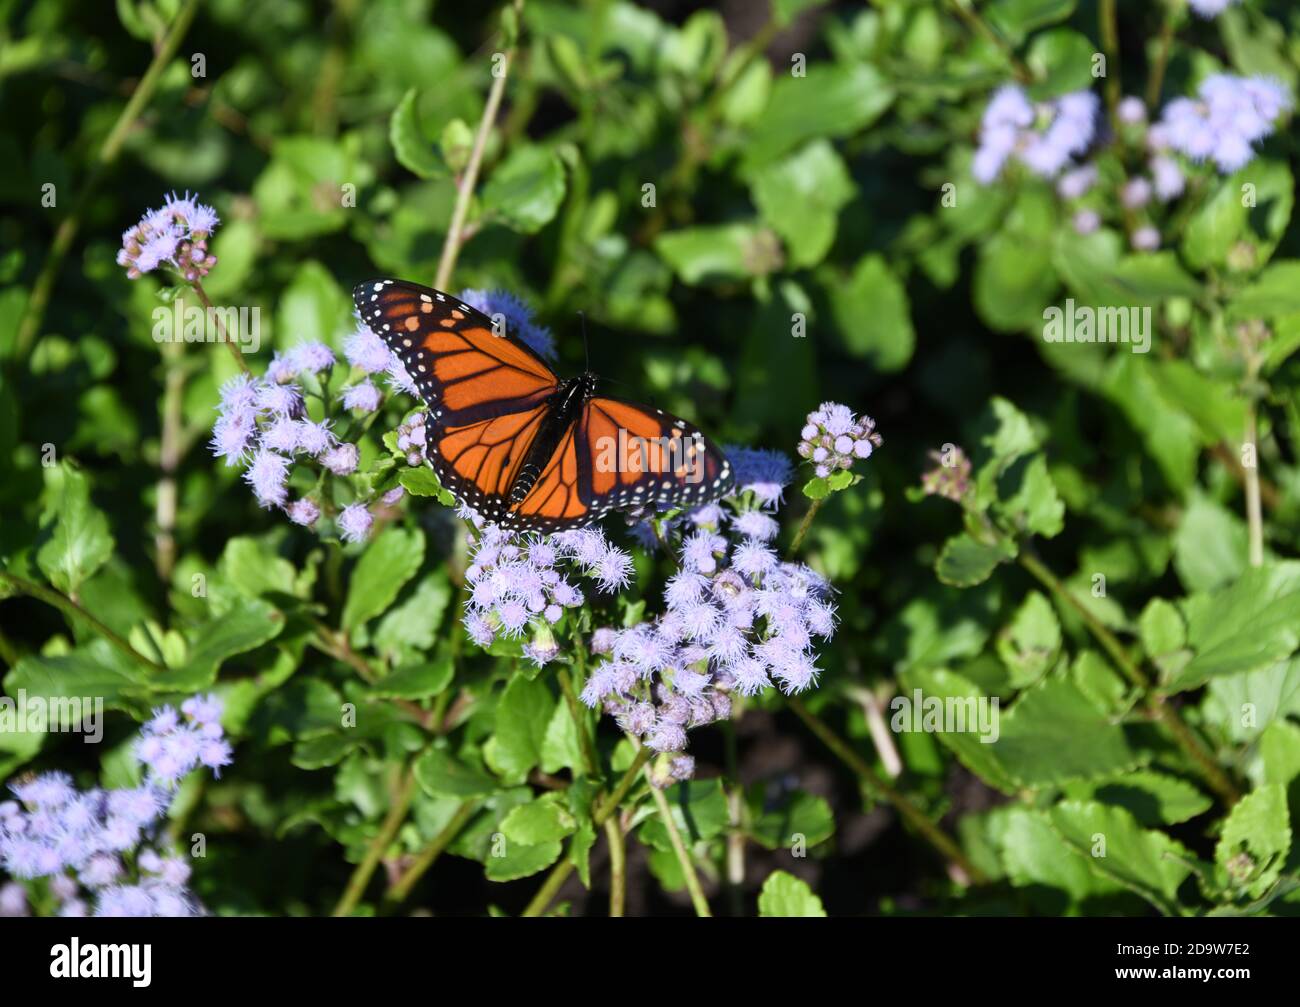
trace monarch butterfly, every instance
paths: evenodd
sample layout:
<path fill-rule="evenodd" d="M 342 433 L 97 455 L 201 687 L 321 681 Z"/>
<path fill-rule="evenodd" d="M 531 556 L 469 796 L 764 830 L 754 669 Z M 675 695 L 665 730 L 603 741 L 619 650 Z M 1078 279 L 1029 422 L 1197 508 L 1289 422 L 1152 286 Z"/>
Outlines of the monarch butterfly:
<path fill-rule="evenodd" d="M 497 327 L 491 318 L 452 295 L 401 280 L 377 279 L 358 285 L 353 299 L 365 323 L 397 354 L 429 409 L 425 451 L 444 487 L 486 519 L 510 530 L 556 531 L 588 524 L 610 511 L 707 503 L 725 494 L 735 482 L 732 468 L 721 452 L 696 427 L 659 409 L 596 395 L 597 376 L 590 372 L 563 381 L 529 346 Z"/>

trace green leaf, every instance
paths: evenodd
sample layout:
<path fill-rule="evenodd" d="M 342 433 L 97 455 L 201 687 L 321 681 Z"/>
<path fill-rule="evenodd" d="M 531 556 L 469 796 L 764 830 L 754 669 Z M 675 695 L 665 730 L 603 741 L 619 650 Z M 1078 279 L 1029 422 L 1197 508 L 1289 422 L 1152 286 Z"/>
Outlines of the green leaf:
<path fill-rule="evenodd" d="M 986 581 L 999 564 L 1014 558 L 1014 546 L 979 542 L 964 532 L 948 539 L 938 557 L 935 566 L 936 575 L 941 582 L 956 587 L 971 587 Z"/>
<path fill-rule="evenodd" d="M 391 115 L 389 125 L 389 136 L 397 161 L 404 167 L 422 179 L 439 178 L 448 175 L 448 167 L 439 156 L 432 141 L 425 134 L 420 124 L 416 106 L 418 97 L 417 89 L 413 88 L 407 91 Z"/>
<path fill-rule="evenodd" d="M 1191 852 L 1162 832 L 1143 829 L 1127 810 L 1087 801 L 1066 800 L 1053 807 L 1050 812 L 1052 824 L 1071 849 L 1082 856 L 1094 871 L 1137 893 L 1167 915 L 1176 914 L 1176 891 L 1190 872 Z"/>
<path fill-rule="evenodd" d="M 66 594 L 75 594 L 83 582 L 93 575 L 112 555 L 115 545 L 106 516 L 91 502 L 89 482 L 82 472 L 67 462 L 45 469 L 42 525 L 52 533 L 37 552 L 37 564 L 55 588 Z"/>
<path fill-rule="evenodd" d="M 1012 884 L 1022 888 L 1043 885 L 1065 891 L 1075 904 L 1090 896 L 1109 894 L 1122 889 L 1116 883 L 1092 870 L 1084 857 L 1070 847 L 1053 827 L 1050 816 L 1046 811 L 1014 806 L 1007 810 L 1000 837 L 1000 854 L 1006 873 Z"/>
<path fill-rule="evenodd" d="M 1007 36 L 1013 45 L 1018 45 L 1032 30 L 1065 20 L 1075 11 L 1075 0 L 996 0 L 983 8 L 984 16 L 1003 34 Z"/>
<path fill-rule="evenodd" d="M 1300 644 L 1300 562 L 1285 562 L 1259 568 L 1247 569 L 1233 585 L 1215 592 L 1195 594 L 1184 603 L 1188 632 L 1188 642 L 1195 655 L 1169 685 L 1173 692 L 1193 688 L 1214 677 L 1262 670 L 1292 655 Z"/>
<path fill-rule="evenodd" d="M 729 821 L 726 799 L 719 779 L 693 780 L 673 785 L 664 791 L 675 822 L 685 842 L 689 845 L 697 841 L 710 839 L 722 833 Z M 672 851 L 672 846 L 667 830 L 660 817 L 657 815 L 646 820 L 638 833 L 642 841 L 662 851 Z"/>
<path fill-rule="evenodd" d="M 264 600 L 240 597 L 226 613 L 200 626 L 193 637 L 183 666 L 153 676 L 149 683 L 160 691 L 172 690 L 184 692 L 193 692 L 211 685 L 221 664 L 230 657 L 253 650 L 278 636 L 284 627 L 284 614 Z"/>
<path fill-rule="evenodd" d="M 856 190 L 844 162 L 827 140 L 816 140 L 800 150 L 759 170 L 751 184 L 753 199 L 765 221 L 785 242 L 790 265 L 795 268 L 813 266 L 823 259 L 833 243 L 840 209 L 853 198 Z"/>
<path fill-rule="evenodd" d="M 1174 537 L 1174 566 L 1188 591 L 1204 591 L 1217 589 L 1236 580 L 1246 568 L 1247 544 L 1247 528 L 1240 518 L 1201 492 L 1193 491 Z"/>
<path fill-rule="evenodd" d="M 476 769 L 471 768 L 456 760 L 446 750 L 434 748 L 427 752 L 416 761 L 414 769 L 416 780 L 426 793 L 435 797 L 440 796 L 464 798 L 488 796 L 498 790 L 499 786 L 492 777 Z"/>
<path fill-rule="evenodd" d="M 756 124 L 744 149 L 746 173 L 813 139 L 821 137 L 848 137 L 860 131 L 880 117 L 893 101 L 895 93 L 889 82 L 878 70 L 864 63 L 842 64 L 821 63 L 808 66 L 806 76 L 779 75 L 773 86 L 767 108 Z"/>
<path fill-rule="evenodd" d="M 512 809 L 501 824 L 502 833 L 512 842 L 530 845 L 561 840 L 574 832 L 577 824 L 573 816 L 553 797 L 548 795 Z"/>
<path fill-rule="evenodd" d="M 485 861 L 485 876 L 489 881 L 506 882 L 533 875 L 556 863 L 564 848 L 558 840 L 531 845 L 507 841 L 504 845 L 504 856 L 490 854 Z"/>
<path fill-rule="evenodd" d="M 256 598 L 268 593 L 294 594 L 296 570 L 286 558 L 272 554 L 265 543 L 247 536 L 238 536 L 228 541 L 218 564 L 218 569 L 228 582 L 241 593 L 250 598 Z"/>
<path fill-rule="evenodd" d="M 453 495 L 442 486 L 432 468 L 425 466 L 407 468 L 401 471 L 398 478 L 399 483 L 411 495 L 425 497 L 435 497 L 445 506 L 453 506 L 455 502 Z"/>
<path fill-rule="evenodd" d="M 1267 319 L 1300 312 L 1300 260 L 1289 259 L 1275 262 L 1266 267 L 1257 279 L 1231 299 L 1228 305 L 1228 317 L 1234 320 L 1246 320 L 1256 318 Z"/>
<path fill-rule="evenodd" d="M 686 284 L 697 285 L 710 281 L 741 280 L 770 273 L 780 266 L 780 250 L 778 241 L 771 231 L 753 224 L 736 223 L 717 226 L 700 226 L 660 234 L 655 240 L 655 250 Z"/>
<path fill-rule="evenodd" d="M 758 900 L 760 917 L 827 917 L 820 899 L 805 882 L 784 871 L 778 870 L 771 873 L 765 881 Z"/>
<path fill-rule="evenodd" d="M 909 692 L 890 701 L 890 728 L 900 734 L 918 728 L 925 729 L 925 701 L 938 701 L 946 709 L 961 709 L 966 725 L 979 726 L 978 703 L 990 701 L 975 684 L 962 676 L 944 669 L 911 669 L 902 674 L 901 679 Z M 959 761 L 989 785 L 1007 794 L 1015 794 L 1020 788 L 1019 783 L 1009 773 L 998 756 L 999 745 L 992 729 L 1001 724 L 991 720 L 992 706 L 987 706 L 990 716 L 987 735 L 969 729 L 946 731 L 945 726 L 957 727 L 955 720 L 946 725 L 941 718 L 933 732 L 945 746 L 951 750 Z"/>
<path fill-rule="evenodd" d="M 1207 812 L 1213 805 L 1212 801 L 1189 783 L 1176 777 L 1150 770 L 1137 770 L 1112 779 L 1093 781 L 1076 781 L 1064 787 L 1065 796 L 1126 808 L 1142 826 L 1175 825 Z"/>
<path fill-rule="evenodd" d="M 997 759 L 1008 774 L 1024 786 L 1037 787 L 1057 785 L 1072 779 L 1094 779 L 1134 769 L 1141 761 L 1128 745 L 1122 727 L 1103 714 L 1069 680 L 1049 679 L 1022 692 L 1016 703 L 1001 717 L 1001 734 L 995 746 Z"/>
<path fill-rule="evenodd" d="M 369 543 L 353 570 L 341 621 L 343 631 L 350 632 L 371 618 L 386 611 L 407 581 L 413 577 L 423 562 L 425 545 L 423 533 L 419 529 L 410 530 L 391 526 Z"/>
<path fill-rule="evenodd" d="M 1019 459 L 1003 471 L 998 480 L 998 512 L 1029 533 L 1052 539 L 1063 530 L 1065 508 L 1048 470 L 1045 455 L 1037 454 L 1032 457 Z"/>
<path fill-rule="evenodd" d="M 1054 665 L 1061 648 L 1061 630 L 1055 611 L 1047 598 L 1037 591 L 1031 591 L 1026 596 L 1010 625 L 999 636 L 996 643 L 997 653 L 1008 669 L 1010 683 L 1015 687 L 1020 688 L 1036 682 Z"/>
<path fill-rule="evenodd" d="M 901 370 L 911 359 L 915 344 L 915 336 L 906 289 L 892 271 L 883 255 L 871 253 L 859 260 L 848 282 L 832 288 L 832 308 L 838 329 L 848 351 L 882 372 Z"/>
<path fill-rule="evenodd" d="M 408 598 L 393 607 L 381 618 L 372 635 L 373 646 L 383 655 L 414 651 L 423 653 L 433 646 L 444 615 L 451 600 L 452 589 L 446 570 L 438 569 L 431 572 L 420 580 Z"/>
<path fill-rule="evenodd" d="M 147 673 L 141 668 L 128 667 L 103 641 L 98 640 L 87 646 L 59 656 L 28 655 L 22 658 L 4 678 L 4 692 L 12 698 L 23 690 L 29 700 L 38 697 L 51 701 L 67 699 L 102 700 L 106 708 L 115 709 L 132 708 L 132 698 L 146 694 Z"/>
<path fill-rule="evenodd" d="M 833 813 L 824 798 L 802 791 L 796 791 L 776 806 L 769 806 L 765 800 L 764 786 L 758 785 L 752 788 L 748 796 L 751 807 L 751 818 L 746 831 L 751 838 L 769 850 L 790 849 L 797 843 L 810 847 L 825 841 L 833 834 L 835 826 Z"/>
<path fill-rule="evenodd" d="M 1290 850 L 1292 837 L 1286 792 L 1282 785 L 1274 783 L 1264 785 L 1244 796 L 1233 808 L 1223 826 L 1223 830 L 1215 849 L 1216 879 L 1219 884 L 1242 892 L 1252 898 L 1261 898 L 1278 879 Z"/>
<path fill-rule="evenodd" d="M 517 147 L 493 172 L 481 192 L 484 211 L 513 230 L 528 234 L 536 233 L 554 218 L 564 198 L 566 185 L 564 167 L 558 154 L 549 148 L 534 146 Z"/>
<path fill-rule="evenodd" d="M 1181 247 L 1183 257 L 1193 268 L 1203 270 L 1212 266 L 1222 267 L 1228 263 L 1230 251 L 1240 242 L 1252 250 L 1252 258 L 1259 262 L 1265 261 L 1289 222 L 1293 204 L 1293 178 L 1285 162 L 1257 158 L 1248 166 L 1221 180 L 1188 221 Z M 1242 187 L 1248 183 L 1255 188 L 1255 207 L 1248 206 Z"/>
<path fill-rule="evenodd" d="M 556 702 L 547 686 L 541 680 L 531 680 L 523 674 L 516 674 L 508 684 L 497 707 L 495 763 L 509 781 L 522 781 L 531 769 L 540 762 L 548 725 Z"/>
<path fill-rule="evenodd" d="M 369 688 L 370 695 L 389 698 L 420 699 L 436 695 L 444 691 L 452 680 L 454 671 L 451 659 L 446 657 L 435 661 L 398 667 Z"/>

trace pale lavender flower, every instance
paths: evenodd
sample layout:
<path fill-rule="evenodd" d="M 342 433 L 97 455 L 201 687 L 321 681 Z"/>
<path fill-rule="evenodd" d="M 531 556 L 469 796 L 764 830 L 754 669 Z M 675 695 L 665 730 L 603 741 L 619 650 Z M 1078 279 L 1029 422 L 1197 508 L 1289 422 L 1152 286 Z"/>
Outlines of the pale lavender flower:
<path fill-rule="evenodd" d="M 1072 219 L 1072 225 L 1076 233 L 1083 235 L 1090 234 L 1098 230 L 1101 224 L 1101 219 L 1098 213 L 1089 209 L 1081 209 L 1075 213 Z"/>
<path fill-rule="evenodd" d="M 1185 177 L 1177 161 L 1170 157 L 1162 155 L 1157 155 L 1151 159 L 1149 166 L 1151 170 L 1155 195 L 1162 202 L 1168 202 L 1182 195 L 1185 188 Z"/>
<path fill-rule="evenodd" d="M 1154 251 L 1160 247 L 1161 239 L 1159 231 L 1153 226 L 1148 225 L 1137 228 L 1132 234 L 1130 239 L 1133 249 L 1140 251 Z"/>
<path fill-rule="evenodd" d="M 1142 99 L 1131 95 L 1123 98 L 1119 103 L 1117 109 L 1118 118 L 1122 122 L 1129 125 L 1141 124 L 1146 118 L 1146 108 Z"/>
<path fill-rule="evenodd" d="M 355 330 L 344 343 L 344 353 L 349 363 L 369 374 L 381 373 L 388 370 L 391 362 L 392 356 L 384 340 L 363 323 L 359 322 Z"/>
<path fill-rule="evenodd" d="M 265 448 L 257 450 L 244 477 L 251 487 L 258 502 L 264 508 L 283 505 L 287 497 L 287 484 L 289 461 L 285 456 Z"/>
<path fill-rule="evenodd" d="M 371 381 L 365 381 L 347 388 L 343 391 L 343 404 L 345 408 L 365 412 L 374 412 L 379 408 L 381 401 L 381 392 Z"/>
<path fill-rule="evenodd" d="M 289 353 L 289 359 L 298 374 L 309 373 L 317 373 L 328 370 L 335 365 L 335 357 L 333 351 L 324 344 L 318 341 L 304 341 L 292 348 Z"/>
<path fill-rule="evenodd" d="M 1020 88 L 1014 85 L 1005 85 L 992 96 L 981 121 L 980 140 L 972 165 L 972 175 L 982 184 L 988 185 L 997 178 L 1008 160 L 1014 158 L 1043 178 L 1054 178 L 1072 163 L 1072 158 L 1083 153 L 1094 140 L 1099 103 L 1096 96 L 1086 91 L 1070 93 L 1034 107 Z"/>
<path fill-rule="evenodd" d="M 337 445 L 324 453 L 320 459 L 322 465 L 335 475 L 344 476 L 355 472 L 359 459 L 359 451 L 356 444 L 345 442 Z"/>
<path fill-rule="evenodd" d="M 207 243 L 219 221 L 214 209 L 191 199 L 187 191 L 185 198 L 177 198 L 174 193 L 166 195 L 163 208 L 146 212 L 137 224 L 123 233 L 122 246 L 117 255 L 117 263 L 126 268 L 128 277 L 134 279 L 165 264 L 171 265 L 184 279 L 194 281 L 206 275 L 216 265 L 216 258 L 207 252 Z"/>
<path fill-rule="evenodd" d="M 1217 16 L 1238 0 L 1188 0 L 1189 7 L 1200 17 L 1204 19 L 1211 19 Z"/>
<path fill-rule="evenodd" d="M 347 542 L 356 542 L 364 540 L 368 535 L 373 522 L 373 516 L 364 503 L 354 503 L 344 508 L 338 515 L 338 524 L 342 539 Z"/>
<path fill-rule="evenodd" d="M 824 478 L 836 471 L 851 468 L 855 461 L 868 458 L 883 441 L 876 431 L 874 420 L 865 415 L 858 417 L 846 406 L 832 402 L 826 402 L 808 415 L 797 449 L 799 455 L 813 464 L 816 476 Z"/>
<path fill-rule="evenodd" d="M 300 498 L 289 505 L 286 509 L 286 514 L 293 523 L 306 527 L 313 526 L 320 516 L 319 506 L 309 498 Z"/>
<path fill-rule="evenodd" d="M 1120 201 L 1123 206 L 1129 209 L 1140 209 L 1148 204 L 1152 196 L 1152 184 L 1145 178 L 1138 176 L 1128 180 L 1120 189 Z"/>
<path fill-rule="evenodd" d="M 1165 106 L 1158 127 L 1158 139 L 1148 143 L 1166 145 L 1196 162 L 1212 159 L 1221 173 L 1228 174 L 1241 168 L 1255 156 L 1254 144 L 1273 133 L 1277 119 L 1290 110 L 1293 102 L 1281 83 L 1262 76 L 1245 77 L 1214 73 L 1199 84 L 1197 98 L 1176 98 Z"/>
<path fill-rule="evenodd" d="M 1057 183 L 1058 194 L 1065 199 L 1078 199 L 1085 195 L 1096 183 L 1098 176 L 1098 172 L 1095 164 L 1088 164 L 1063 174 Z"/>

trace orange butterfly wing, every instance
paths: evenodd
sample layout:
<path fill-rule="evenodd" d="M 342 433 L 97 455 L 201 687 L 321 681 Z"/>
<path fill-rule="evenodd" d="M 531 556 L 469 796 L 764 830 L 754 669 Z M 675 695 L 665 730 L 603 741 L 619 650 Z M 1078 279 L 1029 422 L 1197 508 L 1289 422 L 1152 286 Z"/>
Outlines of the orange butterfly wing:
<path fill-rule="evenodd" d="M 451 295 L 404 281 L 385 279 L 362 283 L 354 289 L 354 302 L 364 321 L 396 353 L 431 410 L 431 417 L 439 426 L 456 427 L 532 409 L 557 389 L 558 379 L 549 366 L 532 350 L 509 336 L 494 334 L 492 319 Z"/>

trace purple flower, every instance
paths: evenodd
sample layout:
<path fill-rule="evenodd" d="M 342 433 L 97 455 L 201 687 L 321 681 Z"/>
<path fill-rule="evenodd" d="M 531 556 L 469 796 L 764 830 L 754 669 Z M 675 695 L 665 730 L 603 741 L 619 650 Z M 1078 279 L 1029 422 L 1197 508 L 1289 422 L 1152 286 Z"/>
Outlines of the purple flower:
<path fill-rule="evenodd" d="M 338 516 L 338 524 L 343 542 L 356 542 L 364 540 L 367 536 L 373 523 L 373 516 L 363 503 L 354 503 L 342 509 Z"/>
<path fill-rule="evenodd" d="M 1237 170 L 1253 159 L 1255 153 L 1253 145 L 1273 133 L 1276 120 L 1291 109 L 1292 101 L 1282 85 L 1266 77 L 1243 77 L 1226 74 L 1213 74 L 1200 83 L 1197 99 L 1177 98 L 1167 104 L 1148 141 L 1157 150 L 1167 145 L 1195 162 L 1212 159 L 1221 173 L 1227 174 Z"/>
<path fill-rule="evenodd" d="M 1100 227 L 1101 221 L 1100 217 L 1095 211 L 1086 209 L 1077 211 L 1072 219 L 1072 225 L 1077 233 L 1083 235 L 1093 233 Z"/>
<path fill-rule="evenodd" d="M 808 416 L 797 451 L 800 456 L 812 462 L 817 476 L 824 477 L 837 470 L 849 469 L 856 460 L 868 458 L 882 442 L 873 420 L 867 416 L 858 417 L 846 406 L 832 402 L 825 402 Z"/>
<path fill-rule="evenodd" d="M 288 476 L 289 462 L 286 457 L 266 448 L 259 448 L 256 453 L 244 477 L 252 488 L 255 496 L 262 507 L 282 506 L 287 498 L 286 484 Z"/>
<path fill-rule="evenodd" d="M 359 450 L 354 443 L 341 443 L 327 451 L 321 457 L 321 464 L 328 470 L 336 475 L 342 476 L 351 474 L 356 470 L 359 459 Z"/>
<path fill-rule="evenodd" d="M 1136 125 L 1145 121 L 1146 115 L 1145 103 L 1139 98 L 1131 95 L 1123 98 L 1119 103 L 1117 109 L 1118 118 L 1122 122 L 1129 125 Z"/>
<path fill-rule="evenodd" d="M 379 390 L 374 384 L 367 380 L 359 384 L 346 388 L 343 393 L 343 404 L 345 408 L 367 412 L 374 412 L 379 408 L 382 396 Z"/>
<path fill-rule="evenodd" d="M 216 265 L 216 258 L 207 252 L 207 242 L 220 220 L 213 209 L 192 199 L 187 192 L 185 198 L 177 198 L 174 193 L 165 196 L 163 208 L 146 212 L 137 224 L 123 233 L 122 246 L 117 255 L 117 263 L 126 268 L 128 277 L 134 279 L 165 264 L 171 265 L 186 280 L 194 281 L 206 275 Z"/>
<path fill-rule="evenodd" d="M 1134 249 L 1140 251 L 1156 251 L 1160 246 L 1161 239 L 1159 231 L 1155 227 L 1147 225 L 1137 228 L 1130 237 L 1130 241 Z"/>
<path fill-rule="evenodd" d="M 470 289 L 460 291 L 461 300 L 490 317 L 499 316 L 504 320 L 507 332 L 520 340 L 540 356 L 549 360 L 556 359 L 554 339 L 550 330 L 534 323 L 531 309 L 520 299 L 511 293 L 501 290 L 486 291 Z"/>
<path fill-rule="evenodd" d="M 349 363 L 369 374 L 381 373 L 387 371 L 392 359 L 392 355 L 381 337 L 373 332 L 367 325 L 359 322 L 355 330 L 344 343 L 344 353 Z"/>
<path fill-rule="evenodd" d="M 292 348 L 289 354 L 289 359 L 298 374 L 309 373 L 317 373 L 328 370 L 335 365 L 335 354 L 324 344 L 318 341 L 305 341 Z"/>
<path fill-rule="evenodd" d="M 1204 19 L 1211 19 L 1218 15 L 1238 0 L 1188 0 L 1190 8 L 1200 17 Z"/>
<path fill-rule="evenodd" d="M 1014 85 L 1005 85 L 992 96 L 982 118 L 979 142 L 972 164 L 972 176 L 983 185 L 991 184 L 1000 174 L 1007 161 L 1013 157 L 1043 178 L 1054 178 L 1092 143 L 1099 103 L 1095 95 L 1085 91 L 1068 94 L 1034 107 L 1021 89 Z"/>

